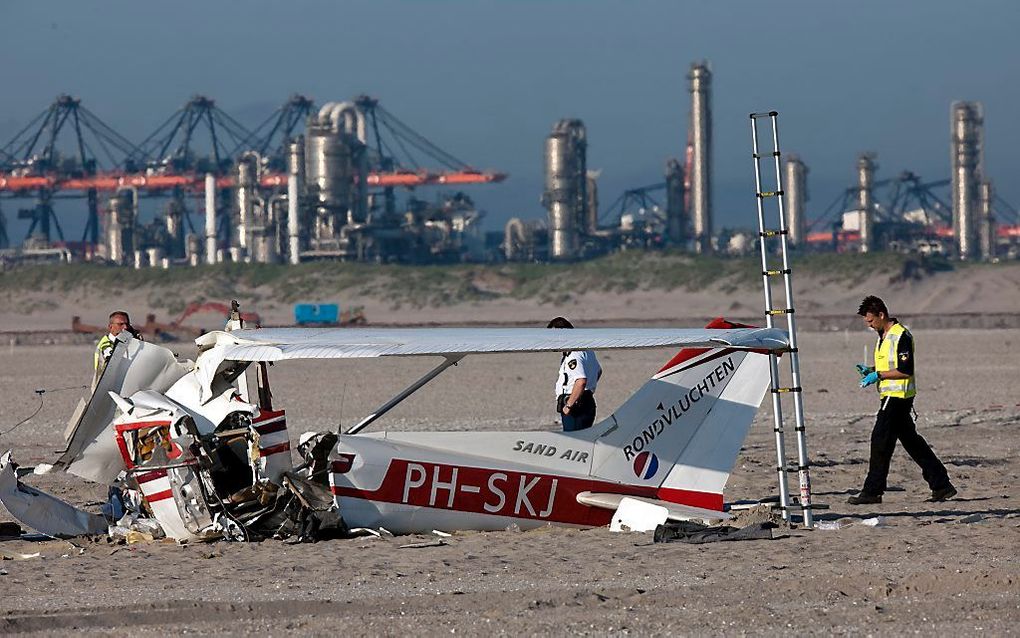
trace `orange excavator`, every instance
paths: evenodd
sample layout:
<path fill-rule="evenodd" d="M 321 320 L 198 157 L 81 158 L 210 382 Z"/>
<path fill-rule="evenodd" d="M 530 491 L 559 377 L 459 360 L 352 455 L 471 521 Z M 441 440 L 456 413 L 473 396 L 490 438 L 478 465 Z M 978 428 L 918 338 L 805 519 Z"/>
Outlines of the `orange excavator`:
<path fill-rule="evenodd" d="M 188 305 L 182 313 L 174 320 L 169 323 L 163 323 L 157 322 L 154 314 L 147 314 L 145 325 L 139 330 L 142 334 L 151 336 L 166 341 L 182 339 L 192 339 L 204 333 L 203 329 L 197 327 L 184 325 L 184 321 L 190 316 L 198 313 L 209 312 L 218 313 L 225 319 L 230 315 L 230 308 L 225 304 L 214 302 L 208 302 L 202 303 L 196 302 Z M 248 312 L 241 312 L 241 319 L 251 327 L 257 327 L 262 323 L 258 313 Z"/>
<path fill-rule="evenodd" d="M 183 326 L 184 320 L 197 313 L 210 312 L 220 313 L 224 320 L 229 316 L 231 311 L 229 306 L 225 304 L 216 302 L 196 302 L 188 305 L 182 313 L 173 321 L 168 325 L 174 329 L 196 329 Z M 240 317 L 247 327 L 257 327 L 261 326 L 261 318 L 256 312 L 241 312 Z"/>
<path fill-rule="evenodd" d="M 220 314 L 225 319 L 230 315 L 230 307 L 225 304 L 216 302 L 195 302 L 189 304 L 176 319 L 166 324 L 157 322 L 154 314 L 147 315 L 146 323 L 140 330 L 142 334 L 154 336 L 164 340 L 187 339 L 192 339 L 204 333 L 204 329 L 185 325 L 184 321 L 194 314 L 207 312 Z M 260 327 L 262 318 L 255 312 L 241 312 L 240 315 L 243 322 L 249 327 Z"/>
<path fill-rule="evenodd" d="M 156 321 L 155 314 L 148 313 L 145 324 L 139 328 L 139 332 L 147 337 L 168 341 L 183 339 L 192 339 L 204 333 L 203 329 L 197 327 L 184 325 L 183 321 L 195 313 L 212 312 L 218 313 L 225 319 L 230 315 L 230 308 L 225 304 L 214 302 L 197 303 L 190 303 L 177 318 L 169 323 L 161 323 Z M 76 333 L 95 334 L 102 334 L 108 331 L 106 327 L 83 324 L 79 316 L 73 316 L 71 330 Z M 261 325 L 261 317 L 255 312 L 241 312 L 241 319 L 250 327 L 257 327 Z"/>

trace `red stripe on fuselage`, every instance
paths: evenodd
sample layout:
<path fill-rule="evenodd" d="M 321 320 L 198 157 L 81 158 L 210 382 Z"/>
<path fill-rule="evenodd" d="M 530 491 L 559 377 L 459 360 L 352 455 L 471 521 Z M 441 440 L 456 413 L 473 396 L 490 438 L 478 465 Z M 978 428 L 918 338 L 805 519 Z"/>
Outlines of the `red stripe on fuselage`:
<path fill-rule="evenodd" d="M 172 490 L 166 490 L 149 495 L 145 495 L 146 502 L 152 503 L 163 500 L 168 499 L 173 497 Z"/>
<path fill-rule="evenodd" d="M 142 474 L 135 475 L 135 479 L 139 484 L 146 483 L 150 481 L 165 477 L 168 475 L 166 470 L 155 470 Z"/>
<path fill-rule="evenodd" d="M 379 489 L 371 490 L 333 485 L 332 492 L 336 496 L 381 502 L 588 526 L 601 526 L 610 523 L 612 511 L 578 503 L 577 495 L 582 492 L 607 493 L 666 500 L 674 503 L 721 511 L 723 506 L 722 495 L 694 491 L 619 484 L 588 478 L 442 464 L 392 459 Z"/>
<path fill-rule="evenodd" d="M 286 421 L 284 420 L 274 422 L 255 426 L 256 431 L 261 435 L 265 435 L 282 431 L 287 429 Z"/>
<path fill-rule="evenodd" d="M 286 442 L 278 445 L 272 446 L 266 448 L 260 449 L 260 455 L 264 457 L 288 451 L 290 450 L 290 442 Z"/>
<path fill-rule="evenodd" d="M 721 512 L 724 507 L 723 495 L 714 493 L 696 491 L 673 488 L 659 488 L 655 491 L 658 499 L 668 502 L 702 508 Z"/>
<path fill-rule="evenodd" d="M 660 373 L 687 361 L 710 350 L 706 348 L 683 348 L 668 362 L 657 372 Z M 717 317 L 706 325 L 706 329 L 717 329 L 752 328 L 757 327 L 739 323 L 731 322 L 721 317 Z"/>
<path fill-rule="evenodd" d="M 262 424 L 284 416 L 286 411 L 282 410 L 276 411 L 268 410 L 260 410 L 259 415 L 253 419 L 252 424 L 257 425 Z"/>

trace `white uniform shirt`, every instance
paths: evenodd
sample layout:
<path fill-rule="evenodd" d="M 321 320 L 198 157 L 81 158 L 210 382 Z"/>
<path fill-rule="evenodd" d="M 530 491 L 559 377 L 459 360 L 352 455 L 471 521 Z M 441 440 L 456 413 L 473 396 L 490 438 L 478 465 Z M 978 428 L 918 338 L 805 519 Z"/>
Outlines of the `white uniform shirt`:
<path fill-rule="evenodd" d="M 601 374 L 601 367 L 594 352 L 590 350 L 570 351 L 562 360 L 555 387 L 555 396 L 571 393 L 576 380 L 583 378 L 587 381 L 584 389 L 594 392 Z"/>

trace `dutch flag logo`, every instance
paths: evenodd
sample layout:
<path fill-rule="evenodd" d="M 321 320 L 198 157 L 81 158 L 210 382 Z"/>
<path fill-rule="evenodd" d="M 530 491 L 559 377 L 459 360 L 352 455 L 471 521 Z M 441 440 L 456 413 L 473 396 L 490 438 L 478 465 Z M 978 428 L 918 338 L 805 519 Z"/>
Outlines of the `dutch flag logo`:
<path fill-rule="evenodd" d="M 634 460 L 633 467 L 635 475 L 644 480 L 652 479 L 657 472 L 659 464 L 656 455 L 648 451 L 644 451 L 637 455 Z"/>

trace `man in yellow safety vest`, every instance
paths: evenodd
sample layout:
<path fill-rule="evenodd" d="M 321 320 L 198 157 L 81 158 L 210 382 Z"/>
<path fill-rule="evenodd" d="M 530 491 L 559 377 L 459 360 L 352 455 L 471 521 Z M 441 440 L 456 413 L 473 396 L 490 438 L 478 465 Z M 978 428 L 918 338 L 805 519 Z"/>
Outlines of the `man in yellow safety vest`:
<path fill-rule="evenodd" d="M 848 498 L 848 504 L 857 505 L 881 503 L 896 442 L 899 440 L 914 462 L 921 467 L 923 477 L 931 489 L 930 501 L 945 501 L 956 495 L 957 491 L 951 483 L 946 469 L 923 437 L 917 433 L 912 414 L 914 398 L 916 394 L 913 337 L 907 328 L 891 317 L 884 302 L 876 296 L 868 296 L 861 302 L 858 312 L 868 326 L 879 334 L 874 353 L 874 368 L 857 366 L 861 376 L 860 387 L 866 387 L 877 383 L 881 401 L 871 439 L 869 470 L 863 487 L 859 494 Z"/>
<path fill-rule="evenodd" d="M 103 335 L 97 342 L 94 357 L 95 380 L 98 380 L 112 355 L 118 336 L 125 331 L 137 337 L 137 332 L 131 325 L 128 313 L 118 310 L 109 315 L 108 333 Z"/>

